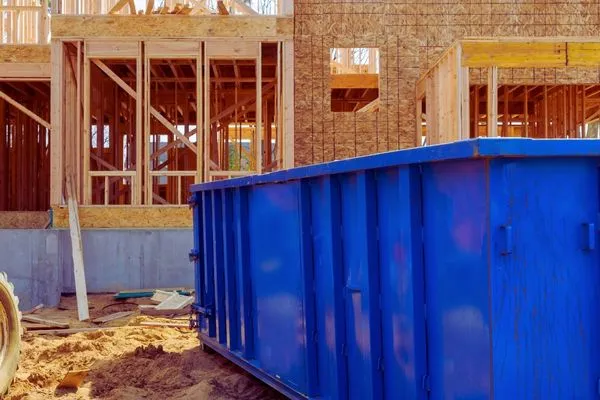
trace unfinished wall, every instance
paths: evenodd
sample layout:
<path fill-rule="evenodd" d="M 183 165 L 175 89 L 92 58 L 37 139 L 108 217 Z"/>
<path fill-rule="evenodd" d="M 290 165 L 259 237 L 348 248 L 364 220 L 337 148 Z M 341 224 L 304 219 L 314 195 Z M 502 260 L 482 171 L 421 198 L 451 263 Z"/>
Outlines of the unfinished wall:
<path fill-rule="evenodd" d="M 428 69 L 454 40 L 470 36 L 591 36 L 600 34 L 600 3 L 595 1 L 527 0 L 517 2 L 508 0 L 464 1 L 431 0 L 424 2 L 413 0 L 397 0 L 361 2 L 330 2 L 318 3 L 312 0 L 295 0 L 295 165 L 315 163 L 414 146 L 415 96 L 415 84 L 419 76 Z M 329 71 L 329 49 L 333 47 L 375 47 L 380 47 L 380 90 L 381 108 L 379 113 L 331 113 L 330 108 Z M 500 71 L 500 83 L 600 83 L 598 70 L 566 69 Z M 479 71 L 473 71 L 473 83 L 481 83 Z"/>

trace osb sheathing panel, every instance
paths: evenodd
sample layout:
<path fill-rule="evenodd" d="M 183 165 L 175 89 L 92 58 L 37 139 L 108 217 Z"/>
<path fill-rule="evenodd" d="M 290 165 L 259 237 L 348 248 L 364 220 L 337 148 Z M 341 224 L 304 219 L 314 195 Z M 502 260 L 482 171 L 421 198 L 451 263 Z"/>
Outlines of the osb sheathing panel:
<path fill-rule="evenodd" d="M 157 38 L 212 38 L 227 37 L 242 38 L 246 37 L 257 38 L 292 38 L 294 29 L 292 17 L 250 16 L 230 16 L 226 17 L 206 16 L 141 15 L 132 16 L 128 15 L 100 15 L 90 16 L 68 15 L 57 15 L 52 18 L 51 31 L 52 38 Z"/>
<path fill-rule="evenodd" d="M 157 228 L 188 228 L 192 226 L 192 210 L 188 207 L 105 207 L 83 206 L 78 208 L 79 214 L 79 219 L 81 228 L 146 228 L 150 227 Z M 69 228 L 69 221 L 68 208 L 57 206 L 53 208 L 53 215 L 52 226 L 56 228 Z"/>
<path fill-rule="evenodd" d="M 46 211 L 36 211 L 32 212 L 22 211 L 2 211 L 0 214 L 0 229 L 44 229 L 49 223 L 49 213 Z"/>
<path fill-rule="evenodd" d="M 0 63 L 50 63 L 50 45 L 0 45 Z"/>
<path fill-rule="evenodd" d="M 600 36 L 600 1 L 521 0 L 517 2 L 504 0 L 451 1 L 445 0 L 396 0 L 361 2 L 317 2 L 313 0 L 295 0 L 295 81 L 303 83 L 295 85 L 295 152 L 296 164 L 307 164 L 415 146 L 415 111 L 414 92 L 417 79 L 434 64 L 445 49 L 458 39 L 469 36 Z M 380 47 L 380 113 L 334 113 L 330 112 L 329 61 L 329 50 L 334 47 Z M 560 69 L 513 69 L 500 71 L 499 83 L 523 84 L 528 83 L 600 83 L 599 69 L 564 68 Z M 485 71 L 473 70 L 470 75 L 472 84 L 485 84 L 488 75 Z"/>

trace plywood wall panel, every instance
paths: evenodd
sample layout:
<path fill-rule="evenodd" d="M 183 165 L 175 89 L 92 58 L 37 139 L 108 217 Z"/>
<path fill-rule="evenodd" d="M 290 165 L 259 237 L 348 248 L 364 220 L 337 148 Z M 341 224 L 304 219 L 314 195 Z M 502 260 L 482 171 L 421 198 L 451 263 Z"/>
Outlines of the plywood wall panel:
<path fill-rule="evenodd" d="M 311 128 L 306 128 L 306 122 L 296 127 L 296 135 L 316 132 L 318 157 L 313 157 L 313 147 L 306 144 L 306 136 L 301 142 L 302 149 L 294 149 L 304 164 L 322 160 L 327 161 L 349 157 L 370 150 L 374 152 L 415 146 L 414 128 L 415 112 L 414 89 L 419 76 L 431 67 L 454 40 L 467 36 L 600 36 L 600 2 L 577 0 L 502 0 L 468 1 L 429 0 L 343 1 L 317 2 L 313 0 L 295 0 L 296 97 L 296 122 L 309 120 Z M 359 114 L 335 114 L 330 111 L 329 77 L 328 66 L 329 49 L 333 47 L 365 47 L 378 46 L 381 54 L 380 91 L 380 111 L 370 120 Z M 500 83 L 600 83 L 600 73 L 597 68 L 579 69 L 546 69 L 501 71 Z M 486 74 L 477 69 L 470 73 L 471 83 L 485 84 Z M 361 143 L 362 129 L 373 129 L 365 143 Z"/>

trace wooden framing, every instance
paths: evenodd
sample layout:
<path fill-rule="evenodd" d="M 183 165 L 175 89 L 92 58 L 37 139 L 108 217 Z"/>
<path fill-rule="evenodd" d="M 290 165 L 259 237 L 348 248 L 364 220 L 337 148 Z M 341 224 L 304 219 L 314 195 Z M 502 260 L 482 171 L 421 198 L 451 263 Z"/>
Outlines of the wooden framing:
<path fill-rule="evenodd" d="M 70 164 L 75 169 L 82 206 L 100 205 L 107 206 L 126 205 L 132 206 L 151 205 L 186 204 L 187 196 L 181 192 L 189 183 L 262 172 L 262 132 L 278 144 L 277 164 L 272 164 L 271 157 L 267 161 L 269 170 L 293 166 L 293 158 L 286 163 L 286 159 L 293 156 L 293 135 L 293 113 L 293 48 L 291 40 L 264 41 L 251 39 L 233 41 L 223 38 L 176 40 L 162 38 L 109 40 L 95 37 L 75 40 L 67 39 L 54 39 L 57 49 L 54 62 L 68 72 L 56 72 L 56 79 L 64 81 L 69 79 L 69 68 L 77 78 L 58 90 L 57 102 L 61 111 L 53 116 L 53 122 L 60 130 L 60 143 L 53 153 L 65 159 L 81 159 L 81 167 Z M 256 133 L 253 168 L 233 171 L 219 167 L 210 159 L 210 123 L 224 116 L 229 107 L 213 114 L 207 98 L 210 92 L 209 82 L 234 82 L 229 78 L 210 75 L 209 64 L 214 60 L 244 60 L 255 59 L 256 99 L 245 105 L 245 112 L 256 112 Z M 119 104 L 131 103 L 136 110 L 128 109 L 129 116 L 120 117 L 121 125 L 135 117 L 135 162 L 124 168 L 104 159 L 105 150 L 90 147 L 90 142 L 95 141 L 104 148 L 107 134 L 113 139 L 113 129 L 125 130 L 133 128 L 113 126 L 117 113 L 125 112 L 122 105 L 114 112 L 98 104 L 98 84 L 122 92 L 125 98 L 120 97 Z M 166 103 L 159 108 L 150 98 L 165 89 L 166 84 L 178 81 L 174 89 L 176 99 L 178 87 L 196 80 L 195 103 L 189 110 L 195 110 L 196 127 L 184 130 L 168 112 L 173 106 Z M 172 77 L 161 74 L 151 78 L 155 68 L 153 59 L 166 67 L 173 62 L 190 62 L 185 66 L 199 72 L 193 77 L 176 75 Z M 60 187 L 53 191 L 52 204 L 56 206 L 64 205 L 62 176 L 68 172 L 68 163 L 56 164 L 54 183 Z M 173 160 L 174 154 L 181 154 L 183 148 L 194 154 L 196 167 L 163 167 L 172 161 L 158 161 L 158 157 Z M 262 82 L 261 47 L 267 44 L 277 51 L 267 65 L 275 75 Z M 271 124 L 265 125 L 263 92 L 280 106 L 269 106 L 269 118 L 274 118 L 278 135 L 271 137 Z M 174 197 L 167 201 L 156 193 L 153 184 L 160 181 L 174 186 Z M 114 186 L 123 178 L 125 187 L 132 194 L 127 204 L 115 199 Z M 168 143 L 157 146 L 151 139 L 151 135 L 172 137 Z M 179 102 L 179 115 L 188 115 L 188 104 Z M 247 84 L 250 78 L 240 76 L 241 82 Z M 194 144 L 189 138 L 194 135 L 199 139 Z M 95 101 L 96 109 L 90 108 L 90 101 Z M 274 81 L 284 80 L 274 89 Z M 289 63 L 287 69 L 281 66 L 284 61 Z M 69 116 L 73 121 L 68 123 L 64 116 Z M 81 140 L 77 141 L 79 131 Z M 248 90 L 241 88 L 240 93 Z M 81 152 L 79 157 L 74 152 Z"/>
<path fill-rule="evenodd" d="M 524 85 L 507 85 L 499 81 L 499 68 L 545 68 L 600 67 L 600 40 L 589 37 L 545 37 L 540 38 L 468 38 L 458 41 L 443 54 L 430 70 L 421 77 L 416 85 L 417 115 L 416 134 L 418 138 L 422 135 L 421 119 L 422 103 L 425 102 L 427 144 L 439 144 L 478 136 L 483 134 L 491 137 L 519 135 L 529 137 L 584 137 L 587 123 L 597 120 L 600 113 L 600 106 L 596 101 L 596 85 L 586 84 L 542 86 L 534 84 Z M 487 85 L 469 86 L 469 73 L 474 67 L 487 72 Z M 486 130 L 480 131 L 480 113 L 485 110 Z"/>

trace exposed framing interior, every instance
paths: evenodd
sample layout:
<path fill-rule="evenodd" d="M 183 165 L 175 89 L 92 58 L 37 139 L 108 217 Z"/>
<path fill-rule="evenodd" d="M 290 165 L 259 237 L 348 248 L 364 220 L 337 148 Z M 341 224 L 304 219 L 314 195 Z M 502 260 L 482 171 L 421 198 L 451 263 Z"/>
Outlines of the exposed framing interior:
<path fill-rule="evenodd" d="M 51 205 L 64 205 L 64 183 L 66 176 L 73 176 L 80 205 L 88 206 L 178 206 L 187 204 L 187 191 L 190 183 L 241 176 L 293 166 L 293 69 L 291 36 L 274 34 L 268 26 L 260 35 L 242 40 L 226 38 L 231 32 L 216 38 L 165 39 L 161 37 L 123 38 L 74 37 L 74 32 L 53 40 L 53 126 L 60 133 L 52 147 L 52 181 Z"/>
<path fill-rule="evenodd" d="M 50 143 L 51 139 L 50 108 L 50 52 L 48 46 L 26 45 L 0 46 L 0 211 L 45 211 L 49 209 L 50 195 Z"/>
<path fill-rule="evenodd" d="M 556 85 L 538 84 L 515 85 L 499 81 L 499 72 L 506 68 L 558 68 L 597 67 L 600 63 L 600 42 L 590 38 L 539 38 L 531 39 L 509 38 L 481 39 L 477 38 L 461 40 L 447 50 L 437 63 L 417 82 L 416 97 L 416 129 L 417 143 L 435 144 L 482 136 L 553 138 L 597 138 L 600 115 L 600 86 L 594 83 L 582 82 Z M 470 69 L 483 69 L 487 76 L 487 85 L 469 84 Z"/>

